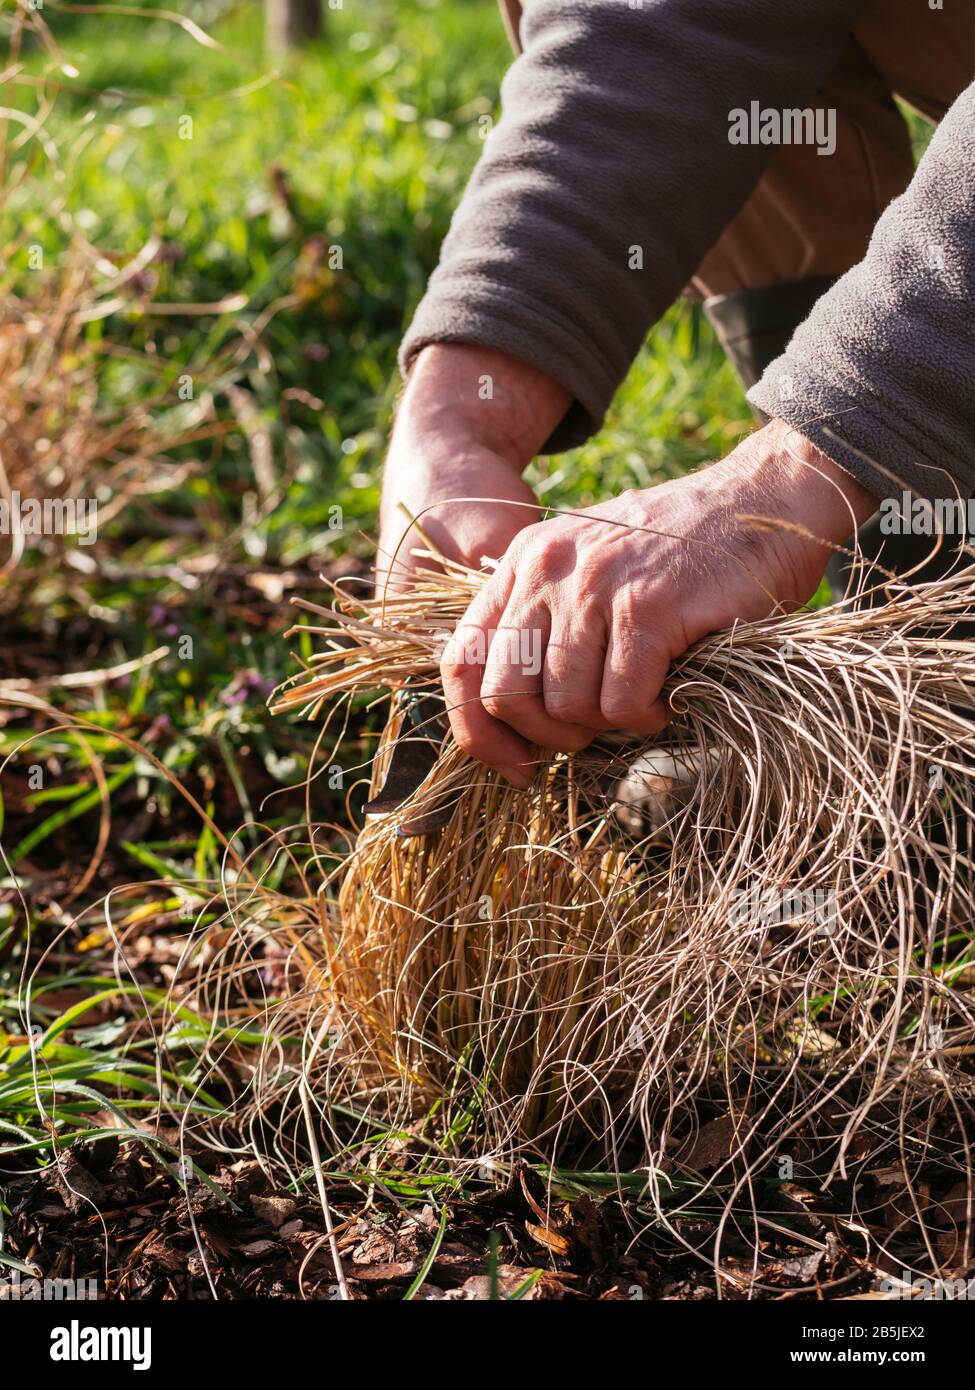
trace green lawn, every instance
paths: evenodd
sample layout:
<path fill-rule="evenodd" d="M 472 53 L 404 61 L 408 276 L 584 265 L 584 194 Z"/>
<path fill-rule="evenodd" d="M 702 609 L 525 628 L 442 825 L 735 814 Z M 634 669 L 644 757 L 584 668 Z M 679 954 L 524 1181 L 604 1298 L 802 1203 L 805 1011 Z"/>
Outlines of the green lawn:
<path fill-rule="evenodd" d="M 282 296 L 299 294 L 302 305 L 274 317 L 265 333 L 274 371 L 252 383 L 271 412 L 282 388 L 301 386 L 325 401 L 325 411 L 301 414 L 302 449 L 312 468 L 309 491 L 321 501 L 324 489 L 367 521 L 375 506 L 375 479 L 392 395 L 396 346 L 436 259 L 437 249 L 480 146 L 480 117 L 498 111 L 498 87 L 510 53 L 492 0 L 407 3 L 332 11 L 329 38 L 274 76 L 262 55 L 259 7 L 251 5 L 211 28 L 225 49 L 217 54 L 165 22 L 94 18 L 66 26 L 64 53 L 81 74 L 53 127 L 66 154 L 69 204 L 89 237 L 103 250 L 132 253 L 154 232 L 174 249 L 155 298 L 210 302 L 243 290 L 251 320 Z M 556 460 L 554 497 L 603 495 L 702 460 L 735 440 L 748 417 L 740 393 L 694 309 L 683 307 L 662 326 L 628 382 L 605 433 L 577 457 Z M 313 501 L 301 488 L 269 529 L 288 559 L 305 549 L 315 518 Z M 205 348 L 213 324 L 189 321 L 159 345 L 175 363 Z M 9 211 L 19 219 L 36 219 L 38 240 L 53 237 L 36 184 Z M 343 271 L 313 267 L 307 239 L 320 234 L 342 251 Z M 275 194 L 270 171 L 278 169 L 290 192 L 290 208 Z"/>

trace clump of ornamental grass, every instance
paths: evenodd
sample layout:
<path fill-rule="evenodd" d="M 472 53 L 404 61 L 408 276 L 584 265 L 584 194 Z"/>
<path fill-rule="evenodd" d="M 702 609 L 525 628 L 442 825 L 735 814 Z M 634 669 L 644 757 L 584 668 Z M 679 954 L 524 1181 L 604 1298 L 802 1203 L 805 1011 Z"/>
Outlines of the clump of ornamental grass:
<path fill-rule="evenodd" d="M 620 782 L 648 748 L 601 745 L 541 762 L 531 789 L 520 792 L 463 754 L 445 732 L 435 767 L 401 810 L 364 824 L 345 854 L 320 852 L 301 930 L 290 924 L 292 985 L 272 1032 L 303 1041 L 289 1064 L 284 1043 L 267 1051 L 253 1078 L 253 1113 L 277 1115 L 278 1137 L 312 1127 L 339 1168 L 368 1152 L 374 1170 L 504 1171 L 518 1157 L 576 1169 L 645 1172 L 649 1205 L 663 1221 L 688 1180 L 699 1201 L 713 1191 L 726 1215 L 772 1179 L 850 1179 L 871 1166 L 890 1175 L 924 1231 L 925 1184 L 968 1182 L 975 1078 L 975 932 L 972 901 L 975 644 L 952 631 L 975 603 L 975 569 L 966 568 L 928 585 L 890 585 L 873 606 L 848 602 L 743 625 L 700 642 L 674 665 L 665 688 L 674 714 L 665 744 L 690 776 L 645 835 L 620 813 Z M 484 576 L 451 564 L 424 572 L 410 593 L 360 599 L 337 587 L 332 609 L 307 604 L 322 649 L 277 694 L 272 708 L 336 720 L 345 702 L 436 679 L 442 644 Z M 377 793 L 404 713 L 394 706 L 373 764 L 371 790 Z M 954 1254 L 925 1235 L 927 1264 L 945 1268 L 970 1245 L 970 1207 Z M 403 836 L 398 829 L 449 806 L 448 824 L 423 836 Z"/>
<path fill-rule="evenodd" d="M 202 392 L 190 407 L 179 403 L 174 384 L 163 381 L 159 366 L 144 355 L 88 335 L 87 326 L 105 306 L 105 287 L 78 246 L 70 245 L 57 267 L 0 288 L 0 499 L 6 517 L 0 538 L 4 602 L 8 607 L 25 585 L 37 583 L 37 565 L 62 566 L 66 550 L 81 544 L 97 557 L 99 535 L 125 512 L 179 486 L 198 466 L 192 447 L 237 427 L 217 421 L 210 391 Z M 103 389 L 106 367 L 112 357 L 125 360 L 130 385 L 138 378 L 141 394 L 133 399 L 114 398 Z M 125 303 L 122 291 L 111 294 L 116 310 Z M 141 308 L 137 295 L 131 307 Z"/>
<path fill-rule="evenodd" d="M 0 609 L 12 610 L 44 580 L 46 601 L 80 572 L 87 575 L 105 550 L 98 540 L 123 514 L 172 492 L 202 466 L 196 452 L 203 441 L 216 450 L 221 436 L 241 430 L 251 446 L 259 489 L 265 493 L 267 445 L 242 418 L 246 394 L 233 385 L 254 342 L 228 340 L 203 361 L 168 364 L 156 351 L 150 333 L 146 349 L 135 347 L 130 323 L 141 319 L 228 314 L 242 307 L 241 296 L 214 305 L 154 303 L 158 269 L 171 251 L 154 235 L 132 255 L 120 256 L 92 244 L 69 211 L 66 172 L 77 144 L 91 139 L 92 125 L 53 128 L 61 92 L 80 75 L 64 58 L 39 9 L 20 0 L 3 21 L 7 41 L 6 102 L 0 106 L 0 536 Z M 29 44 L 48 56 L 38 75 L 28 74 L 20 60 Z M 233 418 L 219 418 L 213 399 L 218 392 L 230 397 Z M 61 149 L 67 128 L 75 131 L 70 148 Z"/>

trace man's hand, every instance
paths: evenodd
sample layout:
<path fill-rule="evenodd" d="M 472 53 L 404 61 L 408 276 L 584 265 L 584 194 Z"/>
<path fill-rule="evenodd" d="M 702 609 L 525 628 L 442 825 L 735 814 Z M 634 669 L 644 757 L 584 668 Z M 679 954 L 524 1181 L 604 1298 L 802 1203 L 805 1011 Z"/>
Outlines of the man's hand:
<path fill-rule="evenodd" d="M 758 620 L 780 607 L 795 608 L 814 594 L 834 543 L 840 543 L 876 509 L 876 500 L 809 442 L 778 420 L 748 438 L 726 459 L 688 477 L 642 491 L 631 491 L 580 516 L 566 516 L 530 525 L 513 539 L 498 569 L 472 604 L 444 653 L 441 669 L 454 737 L 465 750 L 523 787 L 530 783 L 536 749 L 579 751 L 600 731 L 619 730 L 653 736 L 667 723 L 668 712 L 660 693 L 671 663 L 699 638 L 743 620 Z M 745 514 L 784 522 L 783 529 L 760 528 L 738 519 Z"/>
<path fill-rule="evenodd" d="M 539 371 L 500 353 L 478 347 L 448 344 L 428 346 L 419 354 L 400 404 L 384 472 L 378 564 L 380 589 L 391 565 L 391 587 L 403 587 L 417 566 L 410 550 L 423 543 L 414 531 L 401 543 L 408 524 L 401 502 L 446 555 L 478 568 L 484 555 L 498 560 L 516 534 L 538 518 L 537 499 L 520 475 L 569 406 L 568 393 Z M 480 502 L 450 501 L 463 498 L 497 499 Z"/>

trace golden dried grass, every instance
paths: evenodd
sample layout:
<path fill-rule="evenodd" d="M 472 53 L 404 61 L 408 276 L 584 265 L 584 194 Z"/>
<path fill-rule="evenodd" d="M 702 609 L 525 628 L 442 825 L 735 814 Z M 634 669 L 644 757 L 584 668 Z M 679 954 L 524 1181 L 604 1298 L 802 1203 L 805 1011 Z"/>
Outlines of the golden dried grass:
<path fill-rule="evenodd" d="M 287 921 L 288 997 L 266 1017 L 273 1036 L 304 1037 L 299 1057 L 271 1047 L 252 1079 L 252 1116 L 273 1116 L 279 1153 L 308 1130 L 308 1096 L 329 1162 L 342 1168 L 367 1152 L 374 1167 L 505 1171 L 518 1156 L 612 1172 L 642 1168 L 655 1218 L 668 1222 L 681 1179 L 718 1193 L 726 1216 L 784 1170 L 842 1178 L 867 1163 L 893 1165 L 924 1229 L 922 1175 L 969 1181 L 975 1041 L 972 884 L 975 747 L 975 645 L 951 629 L 975 604 L 975 569 L 965 569 L 932 584 L 890 590 L 878 607 L 841 605 L 741 626 L 700 643 L 675 665 L 666 687 L 675 715 L 667 739 L 697 760 L 699 781 L 662 836 L 634 837 L 617 820 L 612 788 L 640 749 L 599 748 L 545 762 L 529 792 L 515 791 L 444 740 L 436 769 L 400 813 L 365 825 L 347 855 L 321 855 L 302 918 L 282 902 L 278 920 Z M 482 578 L 455 565 L 406 595 L 359 601 L 337 589 L 334 610 L 316 609 L 323 651 L 278 693 L 274 708 L 334 717 L 343 699 L 436 676 L 438 648 Z M 396 829 L 447 799 L 455 806 L 449 825 L 426 839 L 403 838 Z M 371 779 L 376 791 L 399 714 L 389 722 Z M 239 937 L 213 969 L 241 969 Z M 721 1143 L 701 1145 L 702 1125 L 718 1120 Z M 951 1263 L 928 1242 L 931 1268 Z"/>

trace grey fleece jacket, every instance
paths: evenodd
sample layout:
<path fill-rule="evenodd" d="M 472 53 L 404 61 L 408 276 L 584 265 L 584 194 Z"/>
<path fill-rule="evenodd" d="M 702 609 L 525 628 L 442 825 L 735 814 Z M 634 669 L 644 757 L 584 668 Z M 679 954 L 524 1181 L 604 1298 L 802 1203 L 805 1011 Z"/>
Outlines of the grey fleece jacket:
<path fill-rule="evenodd" d="M 679 293 L 755 185 L 772 149 L 728 143 L 728 112 L 754 101 L 776 109 L 806 105 L 834 66 L 860 9 L 860 0 L 650 0 L 632 9 L 626 0 L 526 0 L 521 30 L 522 51 L 502 83 L 503 114 L 468 185 L 442 248 L 441 258 L 400 351 L 404 373 L 421 347 L 436 340 L 475 343 L 505 351 L 540 368 L 570 390 L 575 402 L 544 448 L 551 453 L 579 443 L 595 430 L 650 327 Z M 825 296 L 751 394 L 752 403 L 798 427 L 878 496 L 897 492 L 901 483 L 931 497 L 975 492 L 975 85 L 952 106 L 908 190 L 880 219 L 867 256 Z M 635 246 L 641 249 L 643 269 L 633 269 Z"/>

